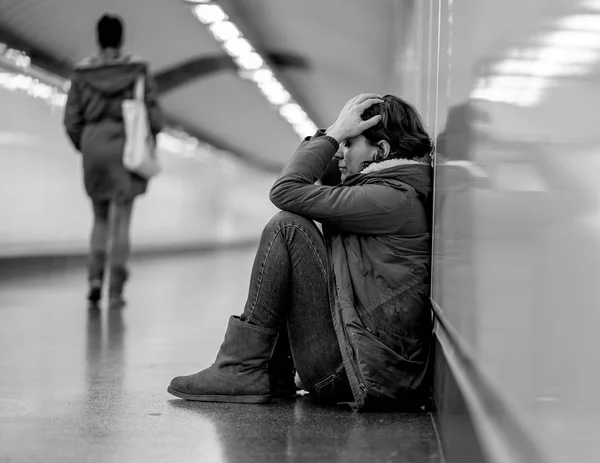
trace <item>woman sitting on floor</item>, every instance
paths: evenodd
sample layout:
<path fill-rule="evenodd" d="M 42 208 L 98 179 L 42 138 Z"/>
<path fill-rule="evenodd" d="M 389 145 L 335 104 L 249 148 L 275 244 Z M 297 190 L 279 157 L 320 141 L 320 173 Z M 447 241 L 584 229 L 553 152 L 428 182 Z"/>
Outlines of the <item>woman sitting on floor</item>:
<path fill-rule="evenodd" d="M 252 270 L 248 300 L 240 317 L 232 316 L 214 365 L 196 374 L 174 378 L 167 391 L 183 399 L 201 401 L 255 403 L 267 402 L 272 396 L 295 394 L 294 367 L 304 388 L 318 399 L 330 402 L 350 402 L 356 410 L 389 409 L 418 409 L 429 396 L 428 369 L 432 326 L 429 299 L 430 278 L 432 174 L 431 159 L 432 143 L 415 108 L 398 97 L 363 94 L 348 101 L 332 126 L 303 141 L 269 193 L 271 201 L 282 210 L 265 226 Z M 339 170 L 342 182 L 334 185 L 315 183 L 332 169 Z M 313 221 L 322 223 L 322 235 Z"/>

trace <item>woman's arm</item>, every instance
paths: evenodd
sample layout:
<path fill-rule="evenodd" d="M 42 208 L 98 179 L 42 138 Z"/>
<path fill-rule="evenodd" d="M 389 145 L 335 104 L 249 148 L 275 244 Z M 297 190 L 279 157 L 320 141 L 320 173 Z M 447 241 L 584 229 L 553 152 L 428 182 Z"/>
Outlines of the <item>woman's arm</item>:
<path fill-rule="evenodd" d="M 159 132 L 164 128 L 165 123 L 163 113 L 158 102 L 158 94 L 156 84 L 154 79 L 149 72 L 146 68 L 145 85 L 145 99 L 150 125 L 150 129 L 155 138 Z"/>
<path fill-rule="evenodd" d="M 315 181 L 322 176 L 337 150 L 337 146 L 329 138 L 317 137 L 302 143 L 271 189 L 270 198 L 274 205 L 283 210 L 298 214 L 313 220 L 334 226 L 343 231 L 368 234 L 387 234 L 397 232 L 402 224 L 410 206 L 408 191 L 404 192 L 381 183 L 352 186 L 336 186 L 314 185 Z"/>
<path fill-rule="evenodd" d="M 318 182 L 322 185 L 331 186 L 339 185 L 341 181 L 341 173 L 339 169 L 339 164 L 338 159 L 334 157 L 330 162 L 321 176 Z"/>
<path fill-rule="evenodd" d="M 81 137 L 85 122 L 83 115 L 83 111 L 79 86 L 76 74 L 74 73 L 71 77 L 71 81 L 66 104 L 64 116 L 64 123 L 66 131 L 75 149 L 79 151 L 81 148 Z"/>

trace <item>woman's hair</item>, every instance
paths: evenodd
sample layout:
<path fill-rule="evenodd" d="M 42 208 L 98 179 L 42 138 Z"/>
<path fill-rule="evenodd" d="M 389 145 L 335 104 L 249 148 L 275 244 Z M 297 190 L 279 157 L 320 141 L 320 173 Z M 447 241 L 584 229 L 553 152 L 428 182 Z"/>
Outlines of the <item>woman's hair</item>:
<path fill-rule="evenodd" d="M 97 40 L 101 48 L 120 48 L 122 44 L 123 34 L 123 24 L 121 20 L 118 16 L 110 15 L 106 14 L 101 17 L 97 23 L 96 30 L 97 28 Z"/>
<path fill-rule="evenodd" d="M 374 126 L 366 130 L 362 134 L 371 145 L 376 145 L 379 141 L 384 140 L 390 144 L 390 154 L 384 159 L 411 159 L 428 157 L 433 149 L 433 143 L 425 129 L 422 121 L 416 109 L 410 104 L 399 98 L 392 95 L 386 95 L 382 97 L 385 102 L 372 105 L 363 112 L 362 119 L 367 120 L 377 115 L 382 115 L 381 120 Z M 377 153 L 372 162 L 366 162 L 364 167 L 373 162 L 379 162 L 384 160 L 383 156 Z"/>

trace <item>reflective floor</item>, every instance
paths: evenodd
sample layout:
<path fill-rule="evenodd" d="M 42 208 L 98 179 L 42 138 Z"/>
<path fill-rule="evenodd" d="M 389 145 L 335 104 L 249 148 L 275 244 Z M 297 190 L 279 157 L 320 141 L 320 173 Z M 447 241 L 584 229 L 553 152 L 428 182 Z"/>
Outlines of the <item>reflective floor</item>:
<path fill-rule="evenodd" d="M 253 253 L 252 249 L 214 254 L 133 262 L 133 276 L 127 291 L 129 306 L 121 312 L 104 310 L 90 314 L 84 305 L 85 277 L 82 266 L 0 282 L 0 461 L 22 462 L 51 461 L 124 462 L 147 461 L 206 462 L 440 462 L 435 434 L 429 415 L 401 414 L 354 414 L 347 408 L 323 407 L 302 396 L 298 400 L 260 405 L 205 404 L 184 402 L 165 393 L 172 376 L 191 373 L 211 364 L 221 341 L 229 314 L 240 312 L 245 298 Z"/>

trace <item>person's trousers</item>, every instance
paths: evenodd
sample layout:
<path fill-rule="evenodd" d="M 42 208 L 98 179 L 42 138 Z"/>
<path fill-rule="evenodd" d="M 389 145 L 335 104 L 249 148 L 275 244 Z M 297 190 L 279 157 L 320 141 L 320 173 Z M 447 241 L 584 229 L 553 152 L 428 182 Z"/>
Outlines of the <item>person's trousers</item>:
<path fill-rule="evenodd" d="M 333 324 L 329 296 L 329 268 L 324 239 L 316 225 L 306 218 L 287 212 L 281 212 L 272 218 L 263 231 L 251 274 L 249 294 L 241 319 L 249 323 L 282 331 L 281 339 L 288 340 L 295 367 L 305 389 L 322 399 L 339 400 L 352 400 L 352 395 L 342 361 L 342 356 Z"/>
<path fill-rule="evenodd" d="M 94 219 L 90 242 L 90 254 L 88 268 L 88 276 L 90 281 L 103 279 L 108 249 L 110 245 L 110 263 L 111 269 L 122 274 L 126 279 L 127 265 L 131 253 L 130 238 L 130 228 L 133 205 L 133 200 L 126 201 L 92 201 L 94 215 Z"/>

